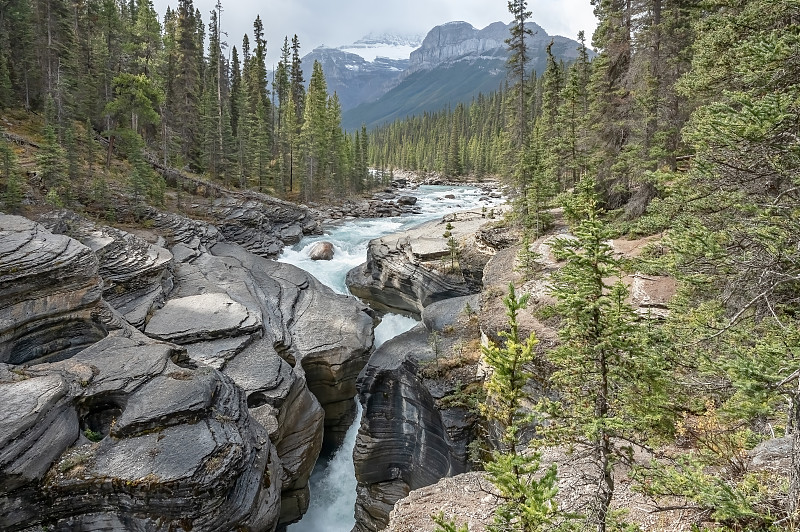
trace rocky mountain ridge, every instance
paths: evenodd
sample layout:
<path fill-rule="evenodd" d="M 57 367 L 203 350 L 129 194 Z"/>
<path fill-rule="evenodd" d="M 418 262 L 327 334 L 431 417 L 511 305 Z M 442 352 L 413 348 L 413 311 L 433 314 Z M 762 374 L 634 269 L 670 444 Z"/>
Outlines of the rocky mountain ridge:
<path fill-rule="evenodd" d="M 468 102 L 480 93 L 488 93 L 498 90 L 505 79 L 508 53 L 505 41 L 510 34 L 510 24 L 495 22 L 479 30 L 466 22 L 450 22 L 431 29 L 418 48 L 410 53 L 407 66 L 393 76 L 382 81 L 384 90 L 376 92 L 372 100 L 363 100 L 352 108 L 344 108 L 343 126 L 350 131 L 364 123 L 370 128 L 392 120 L 425 112 L 437 111 L 460 102 Z M 530 69 L 542 73 L 546 64 L 546 47 L 553 41 L 552 51 L 556 58 L 568 62 L 577 58 L 579 43 L 575 40 L 560 36 L 550 36 L 538 25 L 533 22 L 526 24 L 533 33 L 529 41 Z M 334 66 L 331 70 L 324 69 L 326 76 L 342 77 Z"/>

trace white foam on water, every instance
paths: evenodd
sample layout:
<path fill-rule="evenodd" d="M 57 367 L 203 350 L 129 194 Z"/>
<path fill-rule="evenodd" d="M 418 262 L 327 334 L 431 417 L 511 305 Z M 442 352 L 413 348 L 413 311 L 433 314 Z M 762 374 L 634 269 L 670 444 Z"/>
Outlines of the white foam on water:
<path fill-rule="evenodd" d="M 480 200 L 484 195 L 480 189 L 468 187 L 442 186 L 421 186 L 417 189 L 399 191 L 399 195 L 411 195 L 418 198 L 417 205 L 422 214 L 390 218 L 349 220 L 330 227 L 324 234 L 305 238 L 295 246 L 285 249 L 278 261 L 292 264 L 310 273 L 324 284 L 340 294 L 349 294 L 345 281 L 347 272 L 365 261 L 369 240 L 411 228 L 427 221 L 439 218 L 449 213 L 483 207 L 495 207 L 503 203 L 500 199 Z M 348 430 L 342 445 L 329 460 L 319 460 L 309 482 L 311 500 L 308 511 L 300 521 L 288 527 L 288 532 L 349 532 L 355 523 L 354 512 L 357 485 L 352 456 L 361 416 L 361 405 L 357 404 L 358 411 L 355 422 Z M 375 330 L 375 349 L 392 338 L 414 327 L 418 321 L 406 316 L 387 313 Z M 309 256 L 310 249 L 317 241 L 328 241 L 334 245 L 334 258 L 329 261 L 312 261 Z"/>

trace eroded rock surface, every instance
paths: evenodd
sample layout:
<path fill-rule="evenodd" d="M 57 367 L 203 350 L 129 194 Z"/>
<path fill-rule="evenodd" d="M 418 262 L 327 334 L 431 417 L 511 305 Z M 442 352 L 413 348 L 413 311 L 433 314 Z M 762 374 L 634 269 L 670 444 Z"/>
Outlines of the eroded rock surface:
<path fill-rule="evenodd" d="M 133 234 L 93 224 L 62 211 L 42 218 L 59 235 L 23 218 L 0 215 L 0 465 L 0 529 L 21 530 L 46 524 L 56 530 L 270 530 L 298 519 L 308 506 L 308 479 L 322 447 L 324 426 L 329 426 L 332 445 L 338 443 L 352 417 L 356 378 L 372 347 L 372 317 L 365 306 L 348 297 L 337 295 L 297 268 L 264 259 L 318 227 L 308 211 L 280 202 L 217 200 L 213 212 L 221 227 L 172 214 L 149 212 L 153 227 Z"/>
<path fill-rule="evenodd" d="M 157 343 L 133 331 L 119 330 L 67 360 L 18 368 L 0 377 L 0 396 L 18 397 L 0 430 L 0 527 L 6 530 L 18 530 L 46 522 L 56 530 L 89 530 L 103 523 L 115 530 L 170 530 L 189 527 L 195 530 L 216 530 L 239 526 L 268 531 L 277 525 L 281 484 L 277 454 L 264 428 L 249 416 L 244 396 L 231 380 L 212 368 L 186 366 L 181 351 L 169 344 Z"/>
<path fill-rule="evenodd" d="M 449 337 L 445 331 L 462 319 L 468 323 L 457 323 L 461 331 L 471 329 L 472 336 L 477 337 L 477 329 L 463 310 L 468 304 L 474 308 L 477 304 L 477 296 L 470 296 L 443 301 L 426 307 L 424 321 L 411 330 L 383 344 L 373 355 L 359 377 L 359 395 L 363 408 L 362 419 L 354 452 L 354 460 L 357 480 L 356 531 L 373 531 L 382 529 L 387 525 L 389 513 L 396 502 L 413 490 L 435 483 L 441 478 L 465 471 L 468 467 L 466 447 L 472 436 L 477 417 L 452 398 L 464 391 L 463 387 L 479 380 L 476 373 L 477 359 L 467 360 L 463 351 L 470 336 Z"/>
<path fill-rule="evenodd" d="M 41 216 L 39 221 L 55 233 L 63 234 L 76 239 L 91 249 L 99 260 L 99 274 L 103 281 L 103 299 L 122 314 L 126 321 L 138 328 L 142 328 L 153 309 L 162 304 L 172 287 L 172 254 L 161 246 L 149 242 L 138 236 L 118 229 L 105 226 L 99 226 L 67 211 L 57 211 Z"/>
<path fill-rule="evenodd" d="M 483 213 L 477 212 L 452 213 L 441 220 L 429 222 L 411 230 L 376 239 L 370 242 L 368 249 L 367 262 L 349 272 L 346 280 L 348 287 L 353 294 L 369 302 L 376 309 L 420 315 L 422 309 L 436 301 L 477 293 L 481 286 L 483 267 L 496 250 L 485 248 L 474 237 L 479 228 L 486 223 Z M 451 237 L 457 248 L 453 251 L 449 242 Z"/>
<path fill-rule="evenodd" d="M 260 312 L 251 312 L 248 308 L 232 299 L 225 293 L 208 293 L 172 299 L 150 319 L 145 330 L 146 334 L 155 338 L 181 344 L 241 335 L 259 330 L 262 324 Z"/>
<path fill-rule="evenodd" d="M 99 315 L 102 310 L 102 282 L 98 272 L 98 260 L 90 248 L 71 238 L 51 233 L 42 225 L 21 217 L 0 214 L 0 363 L 20 364 L 48 357 L 67 357 L 105 336 L 105 328 Z"/>
<path fill-rule="evenodd" d="M 340 444 L 355 414 L 353 398 L 356 394 L 356 378 L 368 359 L 373 341 L 372 318 L 367 307 L 353 298 L 336 294 L 309 274 L 291 265 L 267 260 L 247 252 L 236 246 L 217 244 L 211 250 L 215 259 L 238 265 L 252 278 L 248 283 L 228 283 L 232 287 L 248 286 L 250 297 L 259 302 L 264 318 L 264 335 L 272 344 L 278 354 L 304 375 L 309 387 L 325 411 L 325 445 L 334 448 Z M 212 268 L 205 271 L 210 275 L 220 270 Z"/>

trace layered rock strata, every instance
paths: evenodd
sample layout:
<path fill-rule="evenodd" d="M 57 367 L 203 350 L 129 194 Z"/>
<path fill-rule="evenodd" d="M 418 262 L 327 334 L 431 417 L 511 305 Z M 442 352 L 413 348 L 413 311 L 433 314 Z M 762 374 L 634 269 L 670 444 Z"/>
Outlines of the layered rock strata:
<path fill-rule="evenodd" d="M 249 416 L 244 396 L 231 380 L 212 368 L 187 366 L 185 354 L 169 344 L 157 343 L 133 331 L 121 329 L 65 361 L 21 367 L 7 367 L 0 374 L 0 400 L 7 414 L 0 431 L 0 528 L 18 531 L 37 524 L 48 524 L 52 530 L 121 530 L 226 529 L 237 526 L 269 531 L 277 525 L 281 482 L 278 456 L 264 428 Z"/>
<path fill-rule="evenodd" d="M 483 267 L 495 251 L 475 240 L 476 231 L 487 222 L 484 212 L 466 212 L 452 214 L 410 230 L 373 240 L 369 243 L 366 263 L 348 272 L 346 281 L 351 293 L 369 302 L 375 309 L 406 313 L 419 316 L 424 308 L 434 302 L 476 293 L 480 290 Z"/>
<path fill-rule="evenodd" d="M 296 521 L 307 508 L 309 497 L 307 482 L 324 441 L 332 448 L 338 446 L 354 416 L 355 379 L 368 358 L 372 343 L 372 319 L 364 305 L 351 298 L 335 294 L 307 273 L 293 266 L 268 260 L 231 243 L 210 243 L 195 240 L 175 245 L 174 289 L 164 307 L 155 313 L 145 329 L 148 334 L 182 344 L 194 360 L 217 368 L 231 377 L 245 391 L 252 414 L 269 430 L 282 462 L 284 484 L 281 523 Z"/>
<path fill-rule="evenodd" d="M 455 401 L 448 403 L 447 398 L 454 398 L 465 387 L 478 380 L 475 361 L 459 360 L 461 347 L 468 337 L 449 337 L 443 332 L 464 317 L 463 309 L 468 305 L 477 306 L 477 297 L 455 298 L 426 307 L 424 321 L 411 330 L 383 344 L 373 355 L 359 377 L 359 397 L 363 407 L 362 419 L 354 452 L 354 460 L 357 481 L 356 531 L 376 531 L 385 528 L 393 504 L 411 491 L 437 482 L 441 478 L 465 471 L 468 467 L 466 447 L 472 436 L 476 417 Z M 477 329 L 472 327 L 473 336 L 477 337 Z"/>
<path fill-rule="evenodd" d="M 66 236 L 52 234 L 41 225 L 18 216 L 0 215 L 0 363 L 21 364 L 49 357 L 67 357 L 105 336 L 105 327 L 103 323 L 102 281 L 98 273 L 98 261 L 90 248 Z"/>
<path fill-rule="evenodd" d="M 96 225 L 68 211 L 58 211 L 41 216 L 39 221 L 54 233 L 70 236 L 90 248 L 99 261 L 99 274 L 103 281 L 103 299 L 122 314 L 126 321 L 138 328 L 142 327 L 152 311 L 163 303 L 165 297 L 172 289 L 172 254 L 161 246 L 151 243 L 136 235 L 114 228 Z"/>
<path fill-rule="evenodd" d="M 308 479 L 323 445 L 323 427 L 328 427 L 331 446 L 337 444 L 352 419 L 356 378 L 372 347 L 372 315 L 355 299 L 337 295 L 297 268 L 265 259 L 275 250 L 252 236 L 266 228 L 282 245 L 318 228 L 307 211 L 282 204 L 265 207 L 262 202 L 219 201 L 214 215 L 231 223 L 223 228 L 171 214 L 151 212 L 152 228 L 143 237 L 93 224 L 64 212 L 41 218 L 59 235 L 23 218 L 0 215 L 0 433 L 0 529 L 21 530 L 44 524 L 55 530 L 270 530 L 298 519 L 308 506 Z M 232 226 L 246 220 L 250 229 L 238 233 Z"/>

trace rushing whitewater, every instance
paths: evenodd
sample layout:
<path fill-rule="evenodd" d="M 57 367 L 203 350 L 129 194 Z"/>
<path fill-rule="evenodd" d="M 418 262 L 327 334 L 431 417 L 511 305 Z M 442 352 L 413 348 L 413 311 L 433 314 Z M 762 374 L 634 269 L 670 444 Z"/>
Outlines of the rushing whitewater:
<path fill-rule="evenodd" d="M 502 200 L 480 201 L 484 193 L 473 187 L 423 186 L 413 191 L 403 191 L 403 194 L 417 196 L 421 214 L 392 218 L 368 219 L 355 219 L 330 227 L 324 235 L 306 238 L 292 248 L 287 248 L 278 260 L 303 268 L 338 293 L 349 294 L 345 282 L 347 271 L 365 262 L 369 240 L 407 229 L 452 212 L 474 209 L 483 206 L 490 208 L 500 204 Z M 308 511 L 300 522 L 288 527 L 290 532 L 349 532 L 354 524 L 354 507 L 356 499 L 356 482 L 352 455 L 360 422 L 361 408 L 359 404 L 355 423 L 349 429 L 342 445 L 328 461 L 320 460 L 310 480 L 311 501 Z M 417 321 L 406 316 L 387 314 L 375 331 L 375 347 L 415 326 Z M 322 240 L 329 241 L 334 245 L 334 258 L 330 261 L 312 261 L 308 252 L 315 242 Z"/>

